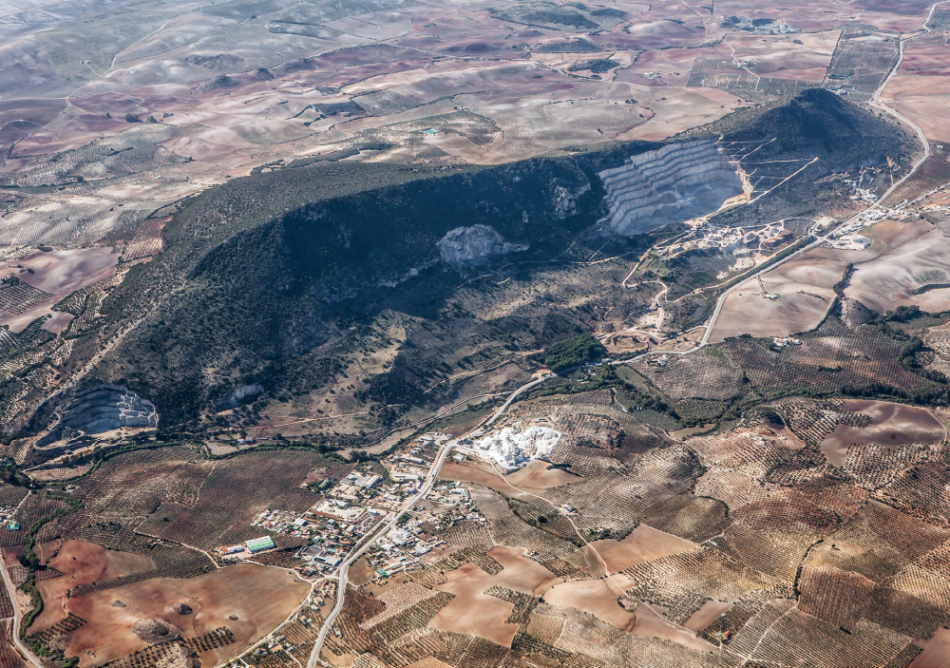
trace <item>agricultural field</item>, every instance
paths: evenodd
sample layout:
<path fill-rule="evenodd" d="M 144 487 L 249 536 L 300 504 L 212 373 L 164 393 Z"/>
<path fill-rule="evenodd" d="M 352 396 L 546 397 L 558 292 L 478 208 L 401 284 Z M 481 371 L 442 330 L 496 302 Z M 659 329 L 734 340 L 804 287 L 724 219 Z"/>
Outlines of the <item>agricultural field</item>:
<path fill-rule="evenodd" d="M 87 622 L 66 635 L 66 653 L 81 657 L 80 666 L 99 666 L 141 650 L 155 643 L 143 632 L 135 633 L 139 626 L 159 626 L 163 622 L 178 629 L 185 642 L 218 631 L 227 641 L 198 655 L 203 664 L 214 665 L 239 653 L 281 623 L 307 594 L 308 587 L 289 571 L 247 564 L 234 566 L 185 581 L 160 578 L 69 599 L 66 605 L 68 612 Z M 192 610 L 184 615 L 175 611 L 174 606 L 182 603 Z M 101 638 L 110 638 L 109 646 L 101 642 Z M 117 600 L 125 605 L 114 605 Z"/>
<path fill-rule="evenodd" d="M 903 306 L 915 305 L 926 311 L 941 311 L 946 306 L 948 293 L 943 285 L 950 282 L 945 276 L 946 269 L 942 261 L 946 237 L 937 227 L 924 220 L 896 221 L 886 220 L 867 229 L 867 235 L 872 241 L 870 248 L 877 256 L 858 265 L 845 295 L 856 299 L 872 310 L 882 313 Z M 910 255 L 914 261 L 907 261 Z"/>
<path fill-rule="evenodd" d="M 761 277 L 761 281 L 750 279 L 740 284 L 726 299 L 720 319 L 722 323 L 715 328 L 711 340 L 721 341 L 726 338 L 747 334 L 757 338 L 772 337 L 782 338 L 813 329 L 819 325 L 832 306 L 836 297 L 834 287 L 843 280 L 848 267 L 868 260 L 871 254 L 866 251 L 852 251 L 818 248 L 804 254 Z"/>
<path fill-rule="evenodd" d="M 351 591 L 339 620 L 340 637 L 326 641 L 322 657 L 333 666 L 348 656 L 368 656 L 388 666 L 410 660 L 419 666 L 460 665 L 473 656 L 526 663 L 563 652 L 596 665 L 655 665 L 662 655 L 670 665 L 700 665 L 712 650 L 724 666 L 741 665 L 747 655 L 782 657 L 778 665 L 829 665 L 832 656 L 847 657 L 857 665 L 874 665 L 881 660 L 929 662 L 941 640 L 933 625 L 943 618 L 938 567 L 948 537 L 947 528 L 883 504 L 868 493 L 898 493 L 901 474 L 934 455 L 933 443 L 946 441 L 945 431 L 907 436 L 919 453 L 898 461 L 873 446 L 908 447 L 890 442 L 897 424 L 940 425 L 931 414 L 898 404 L 866 401 L 819 401 L 792 397 L 771 404 L 732 427 L 684 440 L 705 464 L 691 471 L 681 453 L 676 467 L 662 466 L 676 447 L 661 440 L 635 454 L 615 452 L 613 469 L 572 469 L 578 479 L 525 495 L 517 480 L 532 476 L 481 472 L 469 461 L 446 468 L 445 479 L 459 480 L 486 521 L 495 545 L 455 547 L 448 557 L 435 557 L 407 580 L 382 578 Z M 701 498 L 729 508 L 728 517 L 714 535 L 700 536 L 684 516 L 694 518 Z M 590 392 L 570 397 L 571 414 L 607 417 L 615 410 L 608 394 Z M 877 469 L 890 466 L 892 484 L 883 481 L 868 490 L 865 468 L 854 468 L 855 449 L 866 462 L 877 455 Z M 517 419 L 551 415 L 565 400 L 547 397 L 519 405 Z M 840 465 L 824 458 L 827 440 L 841 437 L 850 428 L 847 463 Z M 612 529 L 603 513 L 630 510 L 639 518 L 632 529 Z M 558 446 L 551 459 L 559 462 L 577 448 L 569 440 Z M 551 538 L 566 539 L 581 541 L 562 553 Z M 484 485 L 489 483 L 508 500 L 509 512 Z M 902 614 L 927 600 L 927 613 Z M 558 512 L 566 500 L 572 509 L 566 516 Z M 496 547 L 515 540 L 520 547 Z M 451 546 L 458 534 L 446 533 Z"/>

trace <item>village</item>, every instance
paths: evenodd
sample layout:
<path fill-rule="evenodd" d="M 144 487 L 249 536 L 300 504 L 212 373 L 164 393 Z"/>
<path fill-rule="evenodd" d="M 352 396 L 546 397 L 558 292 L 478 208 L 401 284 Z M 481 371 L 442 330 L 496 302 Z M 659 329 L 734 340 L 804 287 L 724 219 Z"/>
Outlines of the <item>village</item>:
<path fill-rule="evenodd" d="M 303 578 L 321 578 L 335 572 L 356 546 L 403 507 L 410 498 L 418 494 L 438 449 L 450 439 L 446 435 L 436 433 L 420 436 L 404 449 L 381 460 L 384 472 L 363 471 L 359 466 L 338 480 L 329 477 L 313 489 L 321 495 L 312 507 L 302 514 L 276 508 L 265 509 L 252 521 L 252 527 L 260 529 L 260 536 L 240 544 L 220 546 L 216 551 L 222 562 L 231 563 L 253 558 L 278 549 L 275 537 L 282 535 L 307 542 L 294 554 L 293 567 Z M 415 567 L 419 558 L 443 544 L 420 529 L 429 516 L 424 512 L 404 514 L 398 526 L 379 538 L 369 557 L 379 578 Z M 422 501 L 452 510 L 442 514 L 442 523 L 462 519 L 479 521 L 478 517 L 469 511 L 471 504 L 466 492 L 453 483 L 438 483 Z M 509 445 L 503 454 L 492 453 L 493 458 L 515 465 L 514 453 Z M 455 454 L 455 460 L 465 460 L 465 455 Z"/>
<path fill-rule="evenodd" d="M 432 433 L 420 436 L 405 447 L 373 464 L 361 464 L 338 480 L 328 478 L 312 488 L 321 495 L 311 508 L 301 514 L 271 507 L 260 512 L 251 524 L 261 534 L 240 544 L 219 546 L 217 553 L 222 562 L 231 563 L 255 558 L 278 549 L 279 535 L 307 542 L 294 553 L 293 567 L 301 577 L 314 581 L 333 575 L 360 544 L 405 507 L 408 500 L 419 494 L 437 454 L 443 446 L 451 448 L 450 457 L 456 463 L 471 458 L 480 459 L 504 473 L 516 471 L 532 460 L 549 456 L 560 441 L 561 434 L 548 426 L 516 422 L 495 430 L 479 429 L 452 443 L 446 434 Z M 436 481 L 428 492 L 400 517 L 395 527 L 379 537 L 364 557 L 372 569 L 371 579 L 385 578 L 418 567 L 421 559 L 445 546 L 438 533 L 459 522 L 483 523 L 487 520 L 475 510 L 468 493 L 458 481 Z"/>

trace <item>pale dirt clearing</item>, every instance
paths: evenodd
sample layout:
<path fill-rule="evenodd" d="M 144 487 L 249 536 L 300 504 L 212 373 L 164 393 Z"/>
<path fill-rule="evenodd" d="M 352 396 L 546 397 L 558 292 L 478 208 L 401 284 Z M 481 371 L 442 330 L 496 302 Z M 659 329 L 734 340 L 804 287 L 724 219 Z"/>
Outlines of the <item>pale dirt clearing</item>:
<path fill-rule="evenodd" d="M 734 34 L 729 36 L 727 44 L 735 50 L 732 56 L 735 62 L 755 60 L 755 73 L 763 77 L 772 77 L 820 82 L 823 80 L 840 35 L 839 29 L 814 33 L 801 33 L 781 35 L 751 35 Z"/>
<path fill-rule="evenodd" d="M 695 636 L 693 632 L 666 619 L 650 606 L 644 603 L 639 603 L 635 609 L 636 624 L 632 632 L 636 635 L 665 639 L 703 653 L 713 651 L 716 647 L 708 642 Z"/>
<path fill-rule="evenodd" d="M 640 105 L 648 107 L 655 113 L 648 121 L 616 137 L 616 139 L 626 141 L 635 139 L 653 141 L 661 140 L 694 127 L 710 123 L 744 105 L 737 97 L 723 90 L 694 88 L 685 89 L 673 88 L 661 88 L 649 93 L 653 99 L 646 100 L 643 94 Z"/>
<path fill-rule="evenodd" d="M 493 577 L 493 584 L 526 594 L 531 594 L 545 582 L 555 577 L 550 571 L 539 563 L 524 556 L 524 550 L 518 548 L 495 546 L 487 554 L 503 566 L 503 570 Z"/>
<path fill-rule="evenodd" d="M 561 469 L 548 469 L 549 463 L 537 459 L 517 471 L 505 477 L 483 462 L 470 461 L 462 462 L 445 462 L 438 475 L 438 479 L 475 483 L 494 490 L 507 496 L 517 498 L 531 498 L 518 490 L 533 494 L 537 494 L 551 488 L 582 481 L 582 478 Z"/>
<path fill-rule="evenodd" d="M 538 492 L 564 485 L 583 481 L 584 479 L 563 469 L 549 468 L 549 463 L 539 460 L 533 460 L 522 468 L 506 477 L 507 481 L 516 487 L 534 492 Z"/>
<path fill-rule="evenodd" d="M 950 77 L 940 76 L 921 76 L 902 74 L 897 74 L 889 82 L 882 97 L 891 107 L 921 128 L 927 138 L 932 141 L 945 142 L 950 141 L 950 125 L 946 121 L 946 108 L 950 95 Z"/>
<path fill-rule="evenodd" d="M 544 601 L 550 604 L 568 608 L 575 608 L 592 614 L 608 624 L 623 630 L 632 631 L 636 623 L 637 615 L 624 609 L 619 602 L 620 595 L 615 586 L 611 586 L 606 579 L 565 582 L 556 585 L 544 593 Z"/>

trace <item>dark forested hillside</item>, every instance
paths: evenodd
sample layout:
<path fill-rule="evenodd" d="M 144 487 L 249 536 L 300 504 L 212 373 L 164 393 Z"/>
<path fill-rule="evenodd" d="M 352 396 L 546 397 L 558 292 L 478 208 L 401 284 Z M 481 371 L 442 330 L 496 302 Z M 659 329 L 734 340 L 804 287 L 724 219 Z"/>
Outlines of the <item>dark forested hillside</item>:
<path fill-rule="evenodd" d="M 517 355 L 533 354 L 554 342 L 591 330 L 606 310 L 634 315 L 649 306 L 652 287 L 624 290 L 613 266 L 586 267 L 584 261 L 605 249 L 621 257 L 653 243 L 646 238 L 612 239 L 596 229 L 604 213 L 604 189 L 596 173 L 659 145 L 632 143 L 488 168 L 429 168 L 353 163 L 314 165 L 237 179 L 190 201 L 164 229 L 165 250 L 152 262 L 135 268 L 103 306 L 114 331 L 147 314 L 94 372 L 93 378 L 124 384 L 155 403 L 166 427 L 188 422 L 235 402 L 250 386 L 261 388 L 265 402 L 304 394 L 347 410 L 371 410 L 384 423 L 421 401 L 434 407 L 455 397 L 456 387 L 445 380 Z M 784 106 L 764 107 L 729 116 L 711 129 L 731 142 L 764 141 L 761 159 L 815 161 L 816 176 L 853 164 L 901 155 L 907 144 L 889 122 L 823 91 L 808 91 Z M 779 193 L 742 212 L 753 219 L 783 204 Z M 826 188 L 807 178 L 804 186 L 817 192 L 807 205 L 820 208 Z"/>

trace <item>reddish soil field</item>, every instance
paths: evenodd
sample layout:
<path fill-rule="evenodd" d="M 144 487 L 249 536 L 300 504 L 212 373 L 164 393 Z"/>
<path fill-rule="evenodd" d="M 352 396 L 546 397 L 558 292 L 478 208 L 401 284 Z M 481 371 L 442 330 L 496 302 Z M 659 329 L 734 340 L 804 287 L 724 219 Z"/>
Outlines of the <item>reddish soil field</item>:
<path fill-rule="evenodd" d="M 528 594 L 533 593 L 546 582 L 553 579 L 554 575 L 538 563 L 524 556 L 523 550 L 516 548 L 496 547 L 487 553 L 503 566 L 503 570 L 493 577 L 473 564 L 467 563 L 445 575 L 448 581 L 436 589 L 455 594 L 456 598 L 451 601 L 429 622 L 429 626 L 440 630 L 473 634 L 508 647 L 519 627 L 505 622 L 514 608 L 513 604 L 482 593 L 493 586 L 498 586 Z"/>
<path fill-rule="evenodd" d="M 710 625 L 716 618 L 730 610 L 733 604 L 712 600 L 708 600 L 700 608 L 689 617 L 684 624 L 684 627 L 694 632 L 698 632 Z"/>
<path fill-rule="evenodd" d="M 494 584 L 494 578 L 474 564 L 466 563 L 457 569 L 446 573 L 447 582 L 435 588 L 454 594 L 455 598 L 430 620 L 428 626 L 438 630 L 476 635 L 503 646 L 509 647 L 520 626 L 504 622 L 514 609 L 514 605 L 501 599 L 486 595 L 483 592 Z"/>
<path fill-rule="evenodd" d="M 107 581 L 124 576 L 148 571 L 156 568 L 155 563 L 145 555 L 107 550 L 99 545 L 75 540 L 67 540 L 48 562 L 48 566 L 64 573 L 61 577 L 38 582 L 37 586 L 43 598 L 44 610 L 29 628 L 31 633 L 41 632 L 68 616 L 66 607 L 69 590 L 81 585 Z M 46 547 L 55 547 L 55 543 L 45 543 L 43 552 L 45 557 Z"/>
<path fill-rule="evenodd" d="M 943 628 L 939 628 L 931 639 L 924 641 L 917 641 L 917 644 L 924 648 L 924 651 L 916 657 L 908 668 L 950 668 L 950 630 Z"/>
<path fill-rule="evenodd" d="M 940 421 L 927 409 L 882 401 L 850 400 L 842 403 L 842 409 L 851 412 L 858 412 L 871 416 L 871 421 L 865 427 L 857 427 L 841 424 L 820 443 L 821 450 L 830 463 L 840 467 L 845 464 L 848 447 L 854 445 L 878 444 L 893 447 L 915 444 L 928 444 L 938 442 L 946 438 L 946 430 Z"/>
<path fill-rule="evenodd" d="M 687 551 L 697 546 L 689 541 L 641 524 L 628 536 L 620 541 L 611 539 L 595 541 L 589 545 L 602 557 L 610 573 L 616 573 L 641 563 Z"/>
<path fill-rule="evenodd" d="M 225 626 L 235 635 L 235 642 L 199 655 L 203 667 L 213 666 L 238 654 L 282 623 L 307 595 L 310 587 L 286 570 L 250 564 L 237 564 L 191 579 L 158 578 L 69 599 L 66 605 L 69 611 L 87 620 L 87 624 L 68 635 L 66 656 L 80 656 L 80 667 L 97 666 L 145 648 L 147 643 L 131 632 L 131 625 L 138 620 L 162 619 L 180 628 L 185 639 L 199 636 Z M 190 615 L 180 615 L 171 608 L 175 603 L 184 603 L 194 610 Z M 125 607 L 112 605 L 119 600 Z"/>

